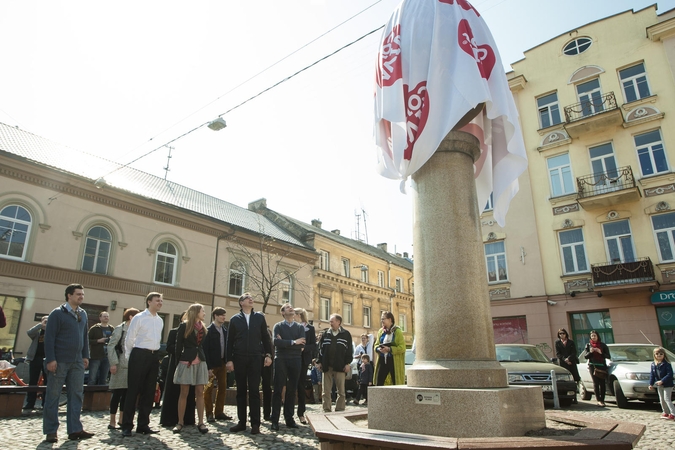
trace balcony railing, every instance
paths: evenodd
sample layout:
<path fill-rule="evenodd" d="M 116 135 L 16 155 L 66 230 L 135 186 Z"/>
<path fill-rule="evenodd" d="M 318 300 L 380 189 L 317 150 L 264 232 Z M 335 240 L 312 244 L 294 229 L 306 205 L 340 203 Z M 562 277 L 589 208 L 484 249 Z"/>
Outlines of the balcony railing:
<path fill-rule="evenodd" d="M 648 282 L 655 280 L 653 265 L 649 257 L 645 257 L 632 262 L 616 263 L 607 262 L 598 264 L 592 264 L 592 269 L 594 286 L 599 287 L 617 285 L 634 284 Z"/>
<path fill-rule="evenodd" d="M 570 123 L 578 120 L 596 115 L 604 112 L 613 110 L 617 108 L 616 98 L 612 91 L 597 98 L 591 98 L 590 100 L 570 105 L 565 107 L 565 115 L 567 123 Z"/>
<path fill-rule="evenodd" d="M 625 166 L 617 169 L 602 173 L 598 173 L 577 178 L 578 192 L 578 198 L 584 198 L 637 187 L 636 185 L 631 166 Z"/>

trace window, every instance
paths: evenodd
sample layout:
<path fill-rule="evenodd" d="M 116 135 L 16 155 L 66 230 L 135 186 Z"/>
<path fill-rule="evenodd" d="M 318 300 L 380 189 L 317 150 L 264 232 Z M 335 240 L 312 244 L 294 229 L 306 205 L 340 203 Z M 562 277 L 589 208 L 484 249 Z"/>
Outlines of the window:
<path fill-rule="evenodd" d="M 578 97 L 582 111 L 582 116 L 590 116 L 602 112 L 604 108 L 601 90 L 598 78 L 585 82 L 576 86 Z"/>
<path fill-rule="evenodd" d="M 342 258 L 342 275 L 348 278 L 350 277 L 350 260 L 345 258 Z"/>
<path fill-rule="evenodd" d="M 368 272 L 369 271 L 368 266 L 365 265 L 361 265 L 361 281 L 365 283 L 368 283 L 369 279 Z"/>
<path fill-rule="evenodd" d="M 399 277 L 396 277 L 395 282 L 395 288 L 397 292 L 404 292 L 403 285 L 403 279 Z"/>
<path fill-rule="evenodd" d="M 635 261 L 635 253 L 629 221 L 627 219 L 603 224 L 603 228 L 607 253 L 609 261 L 614 264 L 620 263 L 631 262 Z"/>
<path fill-rule="evenodd" d="M 655 130 L 634 137 L 638 158 L 643 176 L 648 176 L 669 171 L 668 164 L 661 135 L 660 130 Z"/>
<path fill-rule="evenodd" d="M 322 250 L 320 250 L 320 267 L 321 269 L 326 271 L 330 271 L 330 256 L 329 252 Z"/>
<path fill-rule="evenodd" d="M 351 325 L 352 323 L 352 304 L 350 303 L 343 303 L 343 320 L 346 325 Z"/>
<path fill-rule="evenodd" d="M 0 306 L 3 310 L 6 318 L 6 327 L 0 329 L 0 345 L 4 347 L 16 349 L 16 339 L 19 332 L 20 317 L 21 318 L 23 309 L 26 304 L 25 298 L 21 297 L 8 296 L 0 295 Z"/>
<path fill-rule="evenodd" d="M 405 332 L 407 331 L 407 322 L 406 315 L 404 314 L 399 314 L 398 324 L 404 333 Z"/>
<path fill-rule="evenodd" d="M 507 270 L 504 241 L 499 241 L 497 242 L 489 243 L 485 244 L 485 251 L 487 268 L 488 282 L 491 283 L 506 281 L 508 281 Z"/>
<path fill-rule="evenodd" d="M 556 197 L 573 193 L 575 192 L 572 172 L 570 163 L 569 154 L 565 153 L 560 155 L 549 158 L 547 160 L 552 197 Z"/>
<path fill-rule="evenodd" d="M 483 211 L 486 211 L 493 210 L 493 193 L 491 192 L 487 202 Z"/>
<path fill-rule="evenodd" d="M 675 213 L 669 213 L 665 214 L 657 215 L 651 217 L 655 239 L 659 253 L 660 261 L 663 262 L 668 262 L 675 261 Z"/>
<path fill-rule="evenodd" d="M 174 245 L 168 242 L 164 242 L 159 245 L 157 252 L 156 259 L 155 282 L 163 284 L 168 284 L 173 285 L 175 282 L 175 277 L 177 262 L 177 251 Z"/>
<path fill-rule="evenodd" d="M 238 261 L 234 261 L 230 266 L 229 274 L 228 295 L 238 297 L 242 295 L 244 291 L 244 276 L 245 272 L 243 264 Z"/>
<path fill-rule="evenodd" d="M 620 70 L 619 74 L 626 102 L 632 102 L 642 98 L 648 97 L 651 95 L 645 71 L 644 64 L 641 63 L 626 69 Z"/>
<path fill-rule="evenodd" d="M 561 123 L 561 118 L 557 96 L 557 92 L 556 92 L 537 98 L 537 104 L 540 122 L 540 128 L 546 128 Z"/>
<path fill-rule="evenodd" d="M 589 148 L 591 166 L 593 171 L 593 193 L 600 194 L 619 190 L 624 188 L 622 181 L 618 176 L 617 165 L 613 151 L 612 142 Z"/>
<path fill-rule="evenodd" d="M 322 297 L 321 296 L 320 303 L 321 303 L 320 308 L 320 320 L 327 321 L 329 320 L 331 314 L 330 307 L 330 298 Z"/>
<path fill-rule="evenodd" d="M 580 352 L 590 340 L 589 333 L 593 330 L 597 331 L 603 343 L 614 343 L 612 324 L 610 315 L 608 311 L 599 311 L 597 312 L 591 312 L 570 314 L 571 330 L 572 338 Z"/>
<path fill-rule="evenodd" d="M 101 274 L 107 274 L 108 265 L 112 241 L 112 237 L 109 230 L 101 226 L 96 226 L 91 228 L 87 234 L 85 245 L 85 250 L 81 270 Z"/>
<path fill-rule="evenodd" d="M 288 303 L 292 301 L 293 285 L 293 279 L 291 275 L 284 273 L 283 276 L 285 277 L 279 284 L 280 289 L 281 293 L 281 303 Z"/>
<path fill-rule="evenodd" d="M 584 52 L 591 46 L 592 42 L 591 38 L 585 37 L 580 37 L 569 42 L 563 49 L 564 54 L 571 56 L 579 54 Z"/>
<path fill-rule="evenodd" d="M 380 287 L 384 287 L 385 285 L 384 272 L 379 270 L 378 271 L 378 286 Z"/>
<path fill-rule="evenodd" d="M 28 240 L 30 233 L 32 219 L 30 213 L 23 207 L 16 205 L 11 205 L 4 208 L 0 212 L 0 257 L 25 260 Z"/>
<path fill-rule="evenodd" d="M 369 307 L 363 307 L 363 327 L 366 328 L 370 328 L 371 326 L 371 308 Z"/>
<path fill-rule="evenodd" d="M 558 232 L 559 236 L 563 266 L 563 274 L 570 274 L 582 272 L 586 272 L 589 270 L 586 256 L 584 240 L 582 228 Z"/>

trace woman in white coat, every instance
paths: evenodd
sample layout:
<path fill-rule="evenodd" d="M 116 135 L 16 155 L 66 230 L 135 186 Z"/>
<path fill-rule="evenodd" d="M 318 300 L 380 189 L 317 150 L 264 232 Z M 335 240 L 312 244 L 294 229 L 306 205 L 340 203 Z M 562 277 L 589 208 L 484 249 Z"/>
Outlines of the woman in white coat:
<path fill-rule="evenodd" d="M 124 344 L 127 329 L 132 318 L 140 311 L 135 308 L 129 308 L 123 312 L 123 323 L 115 327 L 107 348 L 111 374 L 109 384 L 109 388 L 112 392 L 110 407 L 110 422 L 108 429 L 113 430 L 118 428 L 117 425 L 122 423 L 122 410 L 120 410 L 119 422 L 116 422 L 116 415 L 119 405 L 124 405 L 127 388 L 128 376 L 128 361 L 125 356 L 124 351 Z"/>

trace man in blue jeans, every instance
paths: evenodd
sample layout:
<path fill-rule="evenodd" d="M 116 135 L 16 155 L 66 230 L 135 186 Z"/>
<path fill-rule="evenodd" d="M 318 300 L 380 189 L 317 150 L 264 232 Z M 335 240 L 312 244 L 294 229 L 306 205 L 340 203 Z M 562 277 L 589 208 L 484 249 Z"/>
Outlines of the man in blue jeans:
<path fill-rule="evenodd" d="M 46 370 L 48 374 L 45 403 L 43 414 L 43 431 L 46 436 L 46 441 L 52 443 L 57 442 L 57 431 L 59 426 L 58 413 L 58 403 L 63 384 L 67 389 L 67 431 L 69 440 L 90 439 L 94 434 L 84 431 L 80 418 L 83 400 L 84 371 L 88 367 L 89 359 L 88 334 L 88 320 L 86 312 L 80 307 L 84 298 L 84 290 L 82 285 L 76 284 L 70 284 L 65 291 L 66 303 L 53 310 L 49 315 L 45 332 L 44 346 Z"/>

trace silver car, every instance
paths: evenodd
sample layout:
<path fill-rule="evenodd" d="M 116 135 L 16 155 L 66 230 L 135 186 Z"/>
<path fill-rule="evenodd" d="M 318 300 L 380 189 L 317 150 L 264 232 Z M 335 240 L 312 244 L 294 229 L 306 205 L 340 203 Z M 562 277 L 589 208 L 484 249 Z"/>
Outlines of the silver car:
<path fill-rule="evenodd" d="M 649 390 L 650 368 L 653 361 L 653 349 L 658 346 L 647 344 L 607 344 L 610 354 L 610 359 L 606 361 L 608 366 L 608 371 L 606 395 L 615 397 L 618 408 L 626 408 L 628 400 L 639 400 L 647 402 L 658 402 L 658 395 L 656 390 Z M 583 400 L 589 400 L 593 394 L 593 382 L 588 367 L 588 363 L 583 352 L 579 357 L 578 371 L 581 378 L 579 385 L 579 394 Z M 667 358 L 671 361 L 675 361 L 675 355 L 666 349 Z"/>

